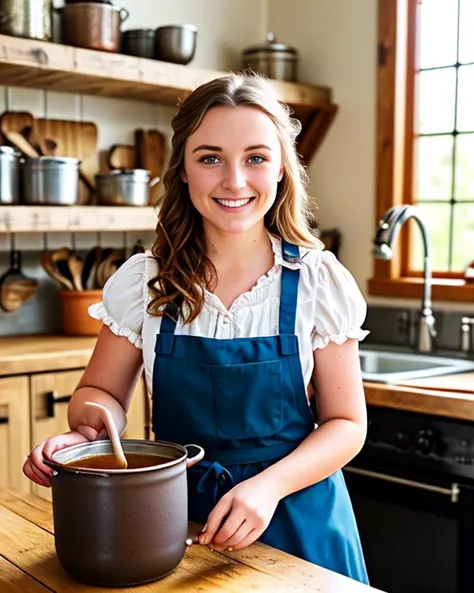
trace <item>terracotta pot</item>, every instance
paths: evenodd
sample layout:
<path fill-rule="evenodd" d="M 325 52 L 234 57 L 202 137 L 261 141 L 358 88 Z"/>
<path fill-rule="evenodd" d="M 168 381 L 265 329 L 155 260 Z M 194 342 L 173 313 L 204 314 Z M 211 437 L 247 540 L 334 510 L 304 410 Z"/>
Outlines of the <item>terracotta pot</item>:
<path fill-rule="evenodd" d="M 68 335 L 79 336 L 93 336 L 98 335 L 102 327 L 102 321 L 92 318 L 88 313 L 88 307 L 101 301 L 102 297 L 102 290 L 97 290 L 76 291 L 68 290 L 59 291 L 60 305 L 61 303 L 62 324 L 64 333 Z"/>
<path fill-rule="evenodd" d="M 113 453 L 110 441 L 97 441 L 73 446 L 54 453 L 51 461 L 44 461 L 58 473 L 52 478 L 52 492 L 55 544 L 58 557 L 65 569 L 79 581 L 99 586 L 126 587 L 154 581 L 173 572 L 184 556 L 188 534 L 187 485 L 186 469 L 204 458 L 204 449 L 195 445 L 181 445 L 159 441 L 123 439 L 124 454 L 133 452 L 158 455 L 170 459 L 165 463 L 145 468 L 121 470 L 72 469 L 61 464 L 96 454 Z M 197 449 L 193 457 L 187 456 L 190 447 Z"/>

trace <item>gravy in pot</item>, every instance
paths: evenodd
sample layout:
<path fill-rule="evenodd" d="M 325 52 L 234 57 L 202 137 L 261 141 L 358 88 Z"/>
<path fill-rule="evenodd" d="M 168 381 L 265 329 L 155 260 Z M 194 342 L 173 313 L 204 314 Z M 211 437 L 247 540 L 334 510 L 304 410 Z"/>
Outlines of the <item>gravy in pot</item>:
<path fill-rule="evenodd" d="M 103 454 L 93 455 L 65 463 L 64 466 L 73 468 L 102 469 L 120 469 L 114 456 L 111 452 L 110 454 Z M 128 464 L 128 469 L 136 469 L 156 466 L 170 462 L 172 459 L 167 457 L 155 455 L 139 453 L 125 453 Z"/>

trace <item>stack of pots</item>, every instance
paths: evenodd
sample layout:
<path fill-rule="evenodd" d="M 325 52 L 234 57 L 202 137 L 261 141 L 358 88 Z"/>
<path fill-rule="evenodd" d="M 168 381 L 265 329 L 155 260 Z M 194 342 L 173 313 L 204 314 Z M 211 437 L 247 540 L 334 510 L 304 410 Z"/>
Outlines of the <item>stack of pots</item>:
<path fill-rule="evenodd" d="M 35 205 L 74 205 L 78 203 L 79 174 L 79 160 L 71 157 L 60 157 L 44 156 L 36 158 L 24 158 L 13 148 L 6 146 L 0 146 L 0 204 L 16 204 L 21 203 Z"/>

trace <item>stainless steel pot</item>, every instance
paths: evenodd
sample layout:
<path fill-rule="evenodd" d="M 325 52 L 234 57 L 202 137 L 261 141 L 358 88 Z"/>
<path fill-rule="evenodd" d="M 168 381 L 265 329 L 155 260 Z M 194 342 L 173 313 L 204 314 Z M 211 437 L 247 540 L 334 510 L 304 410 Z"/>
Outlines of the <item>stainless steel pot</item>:
<path fill-rule="evenodd" d="M 20 191 L 20 158 L 17 152 L 13 148 L 6 146 L 0 146 L 0 204 L 15 204 L 19 203 Z"/>
<path fill-rule="evenodd" d="M 194 25 L 185 24 L 181 25 L 170 25 L 157 28 L 155 34 L 155 57 L 159 60 L 186 65 L 193 59 L 196 50 L 197 34 L 197 29 Z"/>
<path fill-rule="evenodd" d="M 0 0 L 0 32 L 7 35 L 51 41 L 52 37 L 52 12 L 53 14 L 52 0 Z"/>
<path fill-rule="evenodd" d="M 120 46 L 121 24 L 129 17 L 129 12 L 125 9 L 112 4 L 97 2 L 79 2 L 68 4 L 57 10 L 61 15 L 61 27 L 63 43 L 79 47 L 112 52 L 119 52 Z"/>
<path fill-rule="evenodd" d="M 118 169 L 106 174 L 95 175 L 96 185 L 97 202 L 101 205 L 124 206 L 149 206 L 149 189 L 155 185 L 160 179 L 157 176 L 150 181 L 150 171 L 143 169 L 130 169 L 118 170 Z"/>
<path fill-rule="evenodd" d="M 73 205 L 78 203 L 79 169 L 79 160 L 71 157 L 57 157 L 46 156 L 26 159 L 23 168 L 23 185 L 22 200 L 27 204 L 64 205 Z"/>
<path fill-rule="evenodd" d="M 297 50 L 289 46 L 277 42 L 274 34 L 270 32 L 267 35 L 265 44 L 252 47 L 245 49 L 242 53 L 242 63 L 244 68 L 249 68 L 256 72 L 262 73 L 272 79 L 294 82 L 297 82 L 297 70 L 299 58 Z"/>
<path fill-rule="evenodd" d="M 111 470 L 75 469 L 61 465 L 91 455 L 112 453 L 111 441 L 97 441 L 73 446 L 54 453 L 51 462 L 46 461 L 57 473 L 52 479 L 52 492 L 55 544 L 58 557 L 64 568 L 80 581 L 98 586 L 126 587 L 153 581 L 169 574 L 178 566 L 184 556 L 188 531 L 187 484 L 186 470 L 204 457 L 204 449 L 195 445 L 181 445 L 159 441 L 147 441 L 123 439 L 124 454 L 133 452 L 157 455 L 170 459 L 166 463 L 141 469 Z M 198 451 L 189 456 L 191 446 Z"/>
<path fill-rule="evenodd" d="M 144 58 L 153 59 L 155 55 L 155 29 L 131 29 L 123 32 L 122 37 L 122 52 L 126 54 Z"/>

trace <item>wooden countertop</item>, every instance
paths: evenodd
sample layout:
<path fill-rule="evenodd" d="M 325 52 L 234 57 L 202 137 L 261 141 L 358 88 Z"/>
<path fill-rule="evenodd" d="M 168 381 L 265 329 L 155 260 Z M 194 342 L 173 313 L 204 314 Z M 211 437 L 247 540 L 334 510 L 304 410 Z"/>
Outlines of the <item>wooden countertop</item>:
<path fill-rule="evenodd" d="M 199 591 L 240 593 L 244 591 L 264 592 L 317 591 L 321 593 L 377 593 L 377 590 L 260 543 L 256 543 L 243 550 L 223 553 L 212 551 L 207 546 L 193 545 L 187 548 L 184 558 L 173 574 L 151 584 L 126 589 L 118 588 L 113 591 L 133 593 L 172 592 L 187 593 Z M 51 504 L 33 495 L 18 495 L 8 490 L 0 488 L 0 592 L 5 593 L 41 593 L 54 592 L 63 593 L 67 591 L 82 592 L 91 591 L 108 593 L 111 589 L 81 585 L 68 576 L 60 564 L 55 552 Z M 191 529 L 197 530 L 195 525 L 190 524 Z"/>
<path fill-rule="evenodd" d="M 85 367 L 90 359 L 97 337 L 71 337 L 63 335 L 33 335 L 31 336 L 10 336 L 0 337 L 0 376 L 59 370 Z"/>
<path fill-rule="evenodd" d="M 369 404 L 474 421 L 474 373 L 462 373 L 464 374 L 435 377 L 428 380 L 406 382 L 402 385 L 390 385 L 379 383 L 364 383 L 367 404 Z M 69 369 L 85 367 L 91 355 L 96 341 L 96 337 L 72 337 L 57 335 L 48 336 L 37 335 L 33 336 L 14 336 L 0 337 L 0 376 Z"/>

